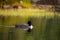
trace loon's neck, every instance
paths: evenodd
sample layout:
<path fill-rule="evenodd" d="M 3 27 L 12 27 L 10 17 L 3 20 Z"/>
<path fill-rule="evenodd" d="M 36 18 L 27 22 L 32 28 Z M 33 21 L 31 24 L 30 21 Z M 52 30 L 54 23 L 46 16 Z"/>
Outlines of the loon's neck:
<path fill-rule="evenodd" d="M 31 25 L 28 27 L 31 29 L 33 29 L 33 26 Z"/>

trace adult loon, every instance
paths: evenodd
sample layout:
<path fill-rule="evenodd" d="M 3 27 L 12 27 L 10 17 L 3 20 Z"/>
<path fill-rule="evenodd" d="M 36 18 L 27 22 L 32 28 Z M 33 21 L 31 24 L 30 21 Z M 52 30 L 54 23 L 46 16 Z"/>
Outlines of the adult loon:
<path fill-rule="evenodd" d="M 26 24 L 19 24 L 17 25 L 16 23 L 15 28 L 20 28 L 27 31 L 27 32 L 31 32 L 33 28 L 33 26 L 31 22 L 32 21 L 28 21 L 28 23 Z"/>

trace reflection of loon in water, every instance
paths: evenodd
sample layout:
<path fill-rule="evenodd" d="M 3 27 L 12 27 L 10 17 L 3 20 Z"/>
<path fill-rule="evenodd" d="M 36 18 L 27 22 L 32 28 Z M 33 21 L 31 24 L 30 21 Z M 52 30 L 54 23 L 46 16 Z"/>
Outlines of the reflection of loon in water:
<path fill-rule="evenodd" d="M 15 28 L 20 28 L 27 31 L 27 32 L 31 32 L 33 28 L 32 23 L 31 25 L 31 21 L 27 21 L 29 22 L 26 24 L 15 25 Z"/>

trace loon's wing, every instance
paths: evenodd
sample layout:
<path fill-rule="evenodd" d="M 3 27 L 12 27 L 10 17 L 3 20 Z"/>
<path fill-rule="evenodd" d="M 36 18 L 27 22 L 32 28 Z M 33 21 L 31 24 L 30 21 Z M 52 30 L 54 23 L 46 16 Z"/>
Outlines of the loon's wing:
<path fill-rule="evenodd" d="M 15 25 L 15 29 L 16 28 L 26 29 L 30 27 L 26 24 L 23 24 L 19 25 Z"/>

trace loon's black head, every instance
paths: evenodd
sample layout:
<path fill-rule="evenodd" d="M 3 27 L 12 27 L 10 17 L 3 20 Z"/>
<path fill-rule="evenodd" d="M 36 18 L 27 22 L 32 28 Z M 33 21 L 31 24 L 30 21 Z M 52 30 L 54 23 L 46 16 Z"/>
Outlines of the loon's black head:
<path fill-rule="evenodd" d="M 32 25 L 31 21 L 28 21 L 28 25 L 31 26 Z"/>

